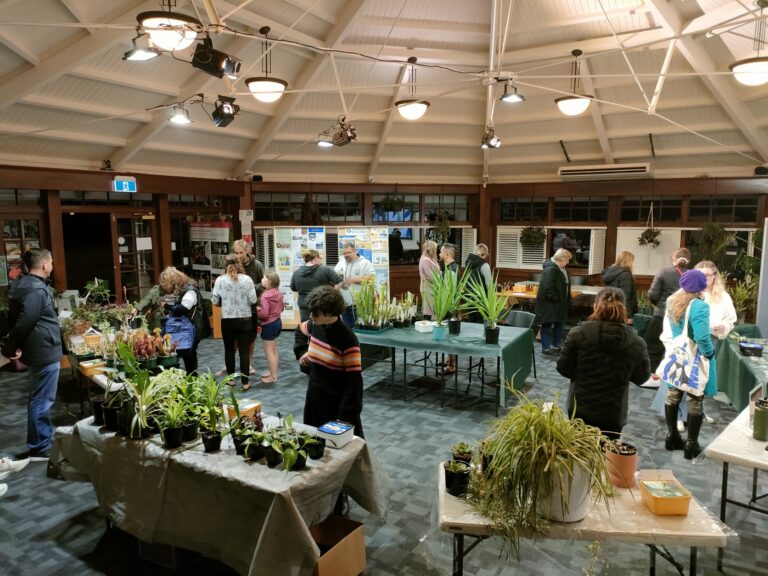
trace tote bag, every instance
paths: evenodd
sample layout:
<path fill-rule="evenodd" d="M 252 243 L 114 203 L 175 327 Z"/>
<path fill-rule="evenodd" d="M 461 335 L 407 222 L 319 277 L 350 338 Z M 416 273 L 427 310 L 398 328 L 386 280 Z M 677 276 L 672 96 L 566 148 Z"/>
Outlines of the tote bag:
<path fill-rule="evenodd" d="M 696 344 L 688 337 L 688 320 L 690 309 L 690 304 L 686 310 L 682 333 L 672 340 L 661 363 L 655 373 L 667 384 L 696 396 L 703 396 L 708 381 L 710 364 L 709 359 L 700 353 Z"/>

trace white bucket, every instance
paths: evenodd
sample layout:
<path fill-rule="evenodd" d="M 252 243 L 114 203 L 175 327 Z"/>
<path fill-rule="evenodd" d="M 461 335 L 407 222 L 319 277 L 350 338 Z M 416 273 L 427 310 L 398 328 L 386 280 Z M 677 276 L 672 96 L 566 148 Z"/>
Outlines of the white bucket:
<path fill-rule="evenodd" d="M 588 472 L 577 466 L 574 470 L 574 475 L 570 482 L 570 492 L 566 499 L 568 511 L 565 515 L 562 507 L 560 486 L 557 482 L 554 484 L 549 502 L 544 505 L 541 513 L 546 517 L 552 520 L 562 522 L 576 522 L 581 520 L 587 516 L 590 506 L 590 491 L 592 478 Z"/>

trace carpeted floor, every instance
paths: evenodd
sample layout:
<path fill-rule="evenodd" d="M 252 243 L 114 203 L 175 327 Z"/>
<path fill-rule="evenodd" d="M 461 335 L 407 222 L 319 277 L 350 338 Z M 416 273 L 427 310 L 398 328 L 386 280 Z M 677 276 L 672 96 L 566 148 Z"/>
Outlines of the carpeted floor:
<path fill-rule="evenodd" d="M 451 539 L 435 529 L 435 482 L 438 463 L 447 458 L 449 446 L 458 441 L 472 442 L 481 437 L 494 415 L 492 402 L 465 402 L 457 411 L 449 402 L 441 409 L 438 391 L 426 389 L 408 402 L 391 398 L 387 363 L 364 371 L 366 389 L 363 422 L 369 444 L 390 475 L 393 490 L 386 519 L 373 517 L 353 503 L 350 516 L 365 523 L 368 567 L 365 574 L 380 576 L 431 576 L 451 573 Z M 169 570 L 141 559 L 135 539 L 117 530 L 107 530 L 90 484 L 58 481 L 46 478 L 44 463 L 31 463 L 25 470 L 6 480 L 10 490 L 0 501 L 0 573 L 13 575 L 170 574 Z M 641 467 L 670 468 L 706 507 L 719 511 L 721 464 L 703 458 L 694 462 L 684 461 L 682 453 L 663 451 L 664 425 L 648 408 L 655 391 L 632 387 L 629 425 L 624 429 L 640 448 Z M 582 574 L 592 558 L 588 543 L 553 541 L 523 542 L 520 560 L 506 561 L 496 540 L 483 542 L 466 558 L 466 575 L 515 574 L 550 575 Z M 725 556 L 725 574 L 768 574 L 767 524 L 763 515 L 731 506 L 726 523 L 738 534 Z M 277 385 L 257 385 L 242 396 L 261 400 L 267 413 L 292 413 L 301 419 L 307 378 L 298 372 L 291 351 L 293 335 L 288 331 L 280 337 L 281 371 Z M 26 407 L 26 376 L 2 371 L 0 375 L 0 453 L 8 455 L 24 450 Z M 646 546 L 606 544 L 599 556 L 597 574 L 646 575 L 649 556 Z M 550 399 L 567 391 L 567 382 L 554 371 L 554 360 L 537 354 L 538 379 L 526 382 L 530 395 Z M 179 555 L 179 573 L 207 575 L 232 573 L 226 566 L 184 552 Z M 705 445 L 737 415 L 729 405 L 708 400 L 707 410 L 717 423 L 705 426 L 701 436 Z M 79 405 L 62 403 L 71 395 L 64 373 L 54 414 L 57 425 L 66 425 L 78 420 Z M 201 344 L 201 367 L 216 370 L 224 364 L 222 342 L 209 340 Z M 751 488 L 751 472 L 732 466 L 730 493 L 735 498 L 747 497 Z M 716 550 L 699 550 L 699 574 L 716 574 Z M 688 550 L 669 543 L 670 552 L 687 568 Z M 673 567 L 659 558 L 657 574 L 677 574 Z M 257 347 L 256 369 L 264 370 L 264 360 Z M 478 395 L 478 384 L 473 384 L 469 395 Z M 460 390 L 466 386 L 462 376 Z"/>

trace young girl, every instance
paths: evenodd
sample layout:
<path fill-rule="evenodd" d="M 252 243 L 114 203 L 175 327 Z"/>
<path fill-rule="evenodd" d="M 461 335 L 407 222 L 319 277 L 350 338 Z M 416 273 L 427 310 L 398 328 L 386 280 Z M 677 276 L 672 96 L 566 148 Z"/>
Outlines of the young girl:
<path fill-rule="evenodd" d="M 263 276 L 261 283 L 265 290 L 262 294 L 258 311 L 261 328 L 261 337 L 269 371 L 260 377 L 261 382 L 265 384 L 273 384 L 277 382 L 277 374 L 279 359 L 279 354 L 277 346 L 277 339 L 281 332 L 282 326 L 280 315 L 284 308 L 283 294 L 278 290 L 280 282 L 278 274 L 271 270 Z"/>

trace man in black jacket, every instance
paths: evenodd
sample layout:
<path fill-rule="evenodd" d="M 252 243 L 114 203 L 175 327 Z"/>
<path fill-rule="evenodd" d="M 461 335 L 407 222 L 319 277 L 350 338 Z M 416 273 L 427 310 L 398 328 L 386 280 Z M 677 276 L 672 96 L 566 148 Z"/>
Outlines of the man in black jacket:
<path fill-rule="evenodd" d="M 22 258 L 29 272 L 12 283 L 9 292 L 9 319 L 12 327 L 7 341 L 2 350 L 2 354 L 12 359 L 19 359 L 29 367 L 28 429 L 27 434 L 28 456 L 33 460 L 48 460 L 53 432 L 50 411 L 56 396 L 60 363 L 62 353 L 59 324 L 47 283 L 53 267 L 51 252 L 43 249 L 30 249 Z"/>

